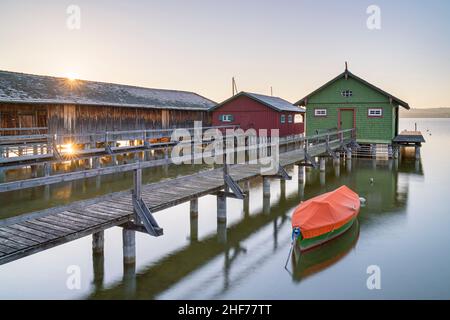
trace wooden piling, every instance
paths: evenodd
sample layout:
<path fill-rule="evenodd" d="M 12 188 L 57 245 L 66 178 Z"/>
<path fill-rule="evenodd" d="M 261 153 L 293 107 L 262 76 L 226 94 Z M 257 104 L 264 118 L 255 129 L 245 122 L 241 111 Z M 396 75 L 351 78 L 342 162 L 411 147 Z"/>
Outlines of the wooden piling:
<path fill-rule="evenodd" d="M 198 240 L 198 215 L 194 215 L 194 217 L 191 213 L 190 220 L 190 241 L 193 242 L 197 242 Z"/>
<path fill-rule="evenodd" d="M 219 243 L 222 244 L 226 244 L 227 242 L 227 226 L 226 221 L 218 221 L 217 224 L 217 238 Z"/>
<path fill-rule="evenodd" d="M 135 235 L 135 231 L 124 228 L 122 229 L 123 243 L 123 260 L 124 264 L 134 264 L 136 260 L 136 256 Z"/>
<path fill-rule="evenodd" d="M 92 236 L 92 248 L 94 253 L 102 253 L 104 250 L 104 231 L 98 231 L 100 232 L 93 233 Z"/>
<path fill-rule="evenodd" d="M 190 217 L 197 217 L 198 215 L 198 198 L 197 198 L 190 200 Z"/>
<path fill-rule="evenodd" d="M 419 145 L 415 145 L 415 158 L 416 160 L 420 159 L 421 155 L 420 148 L 421 150 L 421 146 Z"/>
<path fill-rule="evenodd" d="M 227 219 L 227 213 L 226 196 L 222 195 L 218 195 L 217 198 L 217 220 L 220 222 L 225 222 Z"/>

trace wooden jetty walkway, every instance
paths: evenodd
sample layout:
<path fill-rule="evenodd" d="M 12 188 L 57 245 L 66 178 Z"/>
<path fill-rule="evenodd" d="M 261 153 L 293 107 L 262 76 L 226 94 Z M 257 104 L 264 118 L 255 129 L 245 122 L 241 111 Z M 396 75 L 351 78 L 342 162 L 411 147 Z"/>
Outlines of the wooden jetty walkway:
<path fill-rule="evenodd" d="M 5 191 L 78 179 L 100 174 L 107 174 L 129 170 L 135 170 L 134 190 L 115 193 L 93 199 L 76 202 L 66 206 L 57 207 L 21 216 L 0 221 L 0 265 L 88 235 L 93 234 L 93 246 L 103 250 L 103 230 L 115 226 L 122 226 L 124 230 L 124 260 L 135 261 L 134 231 L 146 232 L 154 236 L 162 236 L 162 230 L 151 214 L 187 201 L 191 201 L 191 214 L 197 211 L 199 197 L 210 194 L 217 194 L 217 217 L 219 221 L 226 221 L 226 196 L 243 199 L 245 193 L 238 184 L 261 175 L 261 164 L 246 164 L 226 165 L 221 168 L 204 171 L 194 174 L 143 186 L 141 182 L 142 168 L 150 166 L 144 162 L 114 167 L 90 170 L 78 173 L 75 178 L 72 173 L 58 175 L 44 179 L 38 178 L 28 183 L 26 181 L 9 183 L 0 184 L 0 191 Z M 302 138 L 302 146 L 279 155 L 279 170 L 277 174 L 263 177 L 263 188 L 264 196 L 270 195 L 270 178 L 285 179 L 290 178 L 283 168 L 290 165 L 315 166 L 314 157 L 321 157 L 320 170 L 325 170 L 325 156 L 332 156 L 337 159 L 336 151 L 344 151 L 351 156 L 350 147 L 355 146 L 353 130 L 342 130 L 332 134 L 328 133 L 308 138 Z"/>

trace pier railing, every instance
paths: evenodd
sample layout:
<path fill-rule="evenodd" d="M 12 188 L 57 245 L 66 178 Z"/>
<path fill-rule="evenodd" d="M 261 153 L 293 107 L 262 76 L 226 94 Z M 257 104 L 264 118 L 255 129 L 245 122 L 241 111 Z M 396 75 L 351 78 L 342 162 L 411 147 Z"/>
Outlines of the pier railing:
<path fill-rule="evenodd" d="M 192 134 L 195 128 L 178 128 L 108 131 L 78 134 L 47 134 L 48 128 L 44 127 L 41 128 L 0 128 L 0 164 L 43 159 L 55 158 L 61 158 L 64 160 L 87 154 L 104 153 L 110 153 L 141 148 L 146 148 L 157 147 L 161 145 L 174 144 L 169 140 L 174 130 L 186 130 Z M 235 125 L 227 125 L 229 126 L 203 127 L 202 130 L 215 129 L 235 129 L 239 127 Z M 13 134 L 1 134 L 3 133 L 15 133 Z"/>
<path fill-rule="evenodd" d="M 327 147 L 332 144 L 340 143 L 343 147 L 352 140 L 354 133 L 354 129 L 348 129 L 346 130 L 339 130 L 333 133 L 327 133 L 306 137 L 300 136 L 283 138 L 278 141 L 274 141 L 269 138 L 256 138 L 256 144 L 250 143 L 246 143 L 244 146 L 236 144 L 234 139 L 232 145 L 226 143 L 228 136 L 223 137 L 222 145 L 227 147 L 220 152 L 213 151 L 196 154 L 194 149 L 191 153 L 181 155 L 177 160 L 181 162 L 188 161 L 195 163 L 196 159 L 207 157 L 225 156 L 225 166 L 227 166 L 227 154 L 235 153 L 243 151 L 248 152 L 263 152 L 264 155 L 269 156 L 271 147 L 277 144 L 279 148 L 284 147 L 285 151 L 289 151 L 289 147 L 296 149 L 303 149 L 306 158 L 311 147 L 314 146 L 323 145 Z M 168 165 L 173 163 L 173 159 L 167 155 L 162 159 L 155 159 L 147 161 L 141 159 L 137 162 L 99 168 L 94 168 L 86 170 L 52 175 L 49 170 L 44 170 L 44 176 L 22 180 L 3 183 L 0 183 L 0 192 L 4 192 L 36 187 L 77 180 L 130 171 L 140 171 L 146 168 Z M 209 139 L 202 139 L 202 147 L 212 141 Z M 233 139 L 241 137 L 243 135 L 233 135 Z M 185 143 L 193 143 L 180 141 L 178 145 Z"/>

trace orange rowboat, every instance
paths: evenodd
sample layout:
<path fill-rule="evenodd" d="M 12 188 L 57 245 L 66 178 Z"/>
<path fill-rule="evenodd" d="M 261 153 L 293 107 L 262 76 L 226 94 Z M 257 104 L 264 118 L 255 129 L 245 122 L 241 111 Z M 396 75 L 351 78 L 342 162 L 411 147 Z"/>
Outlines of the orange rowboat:
<path fill-rule="evenodd" d="M 360 209 L 360 204 L 359 195 L 344 185 L 335 190 L 313 198 L 301 203 L 294 211 L 292 218 L 293 237 L 301 251 L 307 250 L 320 245 L 341 235 L 351 227 L 356 219 Z"/>

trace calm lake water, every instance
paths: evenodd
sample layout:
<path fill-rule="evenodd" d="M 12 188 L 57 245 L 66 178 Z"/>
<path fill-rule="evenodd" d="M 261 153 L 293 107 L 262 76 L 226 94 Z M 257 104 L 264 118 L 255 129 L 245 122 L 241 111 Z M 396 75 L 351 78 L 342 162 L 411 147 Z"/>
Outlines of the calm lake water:
<path fill-rule="evenodd" d="M 297 182 L 297 168 L 288 169 L 294 178 L 282 187 L 280 181 L 272 180 L 270 206 L 263 201 L 261 180 L 252 180 L 248 210 L 240 200 L 227 199 L 228 215 L 227 229 L 216 223 L 216 200 L 214 196 L 204 196 L 199 201 L 198 236 L 191 228 L 188 202 L 155 214 L 157 220 L 164 229 L 164 236 L 155 238 L 140 233 L 136 233 L 137 259 L 135 266 L 124 266 L 122 260 L 122 229 L 116 227 L 105 231 L 105 251 L 103 256 L 92 255 L 91 236 L 0 266 L 0 298 L 81 299 L 129 298 L 150 299 L 381 299 L 450 299 L 450 119 L 403 119 L 400 125 L 401 129 L 412 129 L 415 121 L 427 140 L 422 149 L 422 160 L 418 161 L 404 155 L 400 161 L 352 159 L 351 164 L 342 161 L 339 168 L 327 162 L 327 173 L 321 176 L 317 170 L 307 170 L 304 185 Z M 290 217 L 295 207 L 300 201 L 334 189 L 344 183 L 368 200 L 359 215 L 359 223 L 337 240 L 301 256 L 298 261 L 291 260 L 286 271 L 284 267 L 290 248 L 291 234 Z M 8 218 L 28 211 L 129 187 L 131 176 L 123 175 L 120 179 L 92 180 L 52 187 L 48 190 L 41 188 L 0 195 L 0 219 Z M 367 267 L 377 265 L 381 271 L 381 290 L 369 290 L 366 285 Z M 69 266 L 78 266 L 81 271 L 81 289 L 69 290 L 66 285 Z M 146 182 L 164 177 L 168 172 L 161 168 L 146 172 Z M 181 169 L 173 168 L 169 169 L 172 176 L 194 170 L 190 167 Z"/>

